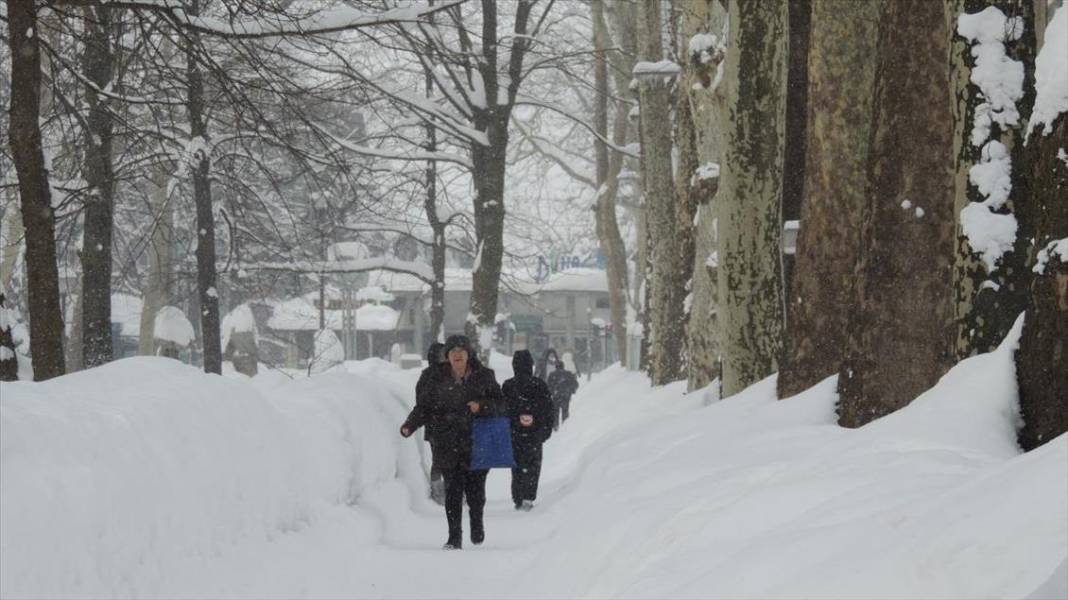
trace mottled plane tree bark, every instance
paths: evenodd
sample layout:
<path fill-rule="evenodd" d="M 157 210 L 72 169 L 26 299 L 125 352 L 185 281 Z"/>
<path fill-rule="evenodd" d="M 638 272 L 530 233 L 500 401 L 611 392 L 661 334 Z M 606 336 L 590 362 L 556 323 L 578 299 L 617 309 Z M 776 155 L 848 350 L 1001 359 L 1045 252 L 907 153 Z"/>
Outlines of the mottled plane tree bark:
<path fill-rule="evenodd" d="M 845 346 L 849 315 L 854 297 L 854 270 L 859 255 L 860 233 L 866 187 L 873 92 L 880 0 L 814 0 L 809 59 L 808 115 L 804 189 L 793 282 L 788 296 L 786 341 L 777 385 L 779 398 L 791 397 L 839 371 Z"/>
<path fill-rule="evenodd" d="M 758 0 L 731 0 L 729 7 L 731 28 L 724 75 L 728 88 L 728 114 L 722 168 L 717 200 L 719 234 L 718 275 L 720 340 L 722 360 L 722 396 L 730 396 L 776 371 L 781 352 L 784 315 L 781 252 L 781 217 L 782 171 L 784 148 L 788 21 L 787 3 Z"/>
<path fill-rule="evenodd" d="M 938 380 L 952 364 L 952 337 L 951 275 L 953 266 L 952 119 L 950 112 L 948 38 L 943 4 L 922 0 L 897 0 L 883 4 L 879 31 L 871 141 L 868 160 L 868 184 L 861 231 L 859 262 L 856 271 L 856 294 L 839 381 L 839 424 L 855 428 L 903 407 Z"/>

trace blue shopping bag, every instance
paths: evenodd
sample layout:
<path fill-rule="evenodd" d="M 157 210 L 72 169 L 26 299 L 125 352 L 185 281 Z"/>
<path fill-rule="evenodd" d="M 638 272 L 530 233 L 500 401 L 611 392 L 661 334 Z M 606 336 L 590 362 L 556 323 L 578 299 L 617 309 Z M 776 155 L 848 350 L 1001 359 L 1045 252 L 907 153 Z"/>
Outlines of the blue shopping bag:
<path fill-rule="evenodd" d="M 510 418 L 506 417 L 495 417 L 491 418 L 477 418 L 472 421 L 472 451 L 470 469 L 475 470 L 494 468 L 511 468 L 515 466 L 511 438 Z"/>

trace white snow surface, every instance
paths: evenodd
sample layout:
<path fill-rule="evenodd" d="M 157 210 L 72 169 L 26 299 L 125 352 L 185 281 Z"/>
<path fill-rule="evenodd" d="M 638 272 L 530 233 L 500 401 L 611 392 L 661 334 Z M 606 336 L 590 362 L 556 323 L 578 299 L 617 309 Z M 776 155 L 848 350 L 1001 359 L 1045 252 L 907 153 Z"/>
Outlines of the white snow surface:
<path fill-rule="evenodd" d="M 195 338 L 195 332 L 192 325 L 182 310 L 173 306 L 162 306 L 157 313 L 154 322 L 153 336 L 157 339 L 172 342 L 181 347 L 187 347 Z"/>
<path fill-rule="evenodd" d="M 1042 135 L 1048 135 L 1052 130 L 1053 123 L 1061 113 L 1068 112 L 1068 9 L 1062 7 L 1056 11 L 1047 27 L 1043 46 L 1036 58 L 1036 69 L 1035 78 L 1036 98 L 1028 126 L 1028 137 L 1035 127 L 1042 126 Z"/>
<path fill-rule="evenodd" d="M 793 398 L 777 401 L 773 376 L 726 400 L 705 405 L 706 391 L 686 394 L 683 382 L 652 389 L 644 376 L 615 366 L 580 385 L 569 421 L 547 442 L 538 506 L 530 514 L 512 510 L 506 469 L 489 474 L 486 544 L 446 553 L 439 549 L 447 533 L 442 509 L 427 498 L 429 453 L 421 435 L 402 440 L 396 430 L 411 406 L 417 369 L 406 371 L 379 359 L 347 363 L 323 375 L 294 380 L 272 370 L 248 380 L 210 376 L 175 361 L 150 357 L 131 358 L 45 382 L 0 383 L 0 597 L 373 598 L 1030 598 L 1064 597 L 1068 534 L 1068 435 L 1023 455 L 1016 446 L 1017 409 L 1012 354 L 1020 323 L 999 350 L 965 360 L 907 408 L 856 430 L 836 426 L 834 377 Z M 509 375 L 508 358 L 494 353 L 490 360 L 500 381 Z"/>
<path fill-rule="evenodd" d="M 310 362 L 309 371 L 313 374 L 321 374 L 345 362 L 345 351 L 341 342 L 332 329 L 324 329 L 317 332 L 314 342 L 314 354 Z"/>

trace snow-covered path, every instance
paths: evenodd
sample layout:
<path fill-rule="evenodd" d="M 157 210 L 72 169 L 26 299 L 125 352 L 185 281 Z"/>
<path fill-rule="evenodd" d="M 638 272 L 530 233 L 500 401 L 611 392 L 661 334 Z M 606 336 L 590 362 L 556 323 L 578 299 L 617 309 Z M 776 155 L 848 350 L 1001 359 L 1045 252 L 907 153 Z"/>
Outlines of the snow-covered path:
<path fill-rule="evenodd" d="M 208 376 L 161 359 L 133 359 L 41 384 L 3 384 L 0 413 L 0 597 L 529 598 L 533 597 L 900 598 L 1068 597 L 1068 436 L 1024 455 L 1014 445 L 1015 413 L 1011 347 L 965 361 L 910 407 L 856 431 L 834 425 L 834 378 L 792 399 L 775 401 L 773 378 L 708 407 L 705 393 L 684 394 L 681 384 L 652 390 L 642 376 L 614 368 L 585 383 L 573 403 L 573 417 L 547 444 L 538 506 L 530 514 L 513 511 L 508 493 L 509 473 L 500 469 L 489 474 L 486 544 L 451 553 L 440 550 L 446 531 L 443 509 L 427 498 L 425 443 L 397 435 L 417 375 L 375 360 L 348 364 L 348 371 L 293 382 L 266 374 L 250 382 Z M 506 365 L 494 364 L 500 381 L 509 375 Z"/>

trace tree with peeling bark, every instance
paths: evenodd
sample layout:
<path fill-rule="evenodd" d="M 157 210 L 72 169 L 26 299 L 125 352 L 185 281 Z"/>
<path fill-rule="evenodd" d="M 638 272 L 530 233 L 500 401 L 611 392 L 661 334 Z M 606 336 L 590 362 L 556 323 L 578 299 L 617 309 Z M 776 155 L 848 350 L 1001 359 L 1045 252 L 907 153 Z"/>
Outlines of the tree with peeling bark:
<path fill-rule="evenodd" d="M 648 370 L 654 385 L 662 385 L 681 378 L 684 366 L 685 317 L 683 306 L 688 268 L 681 269 L 677 235 L 676 192 L 672 155 L 674 145 L 673 128 L 665 125 L 664 118 L 672 113 L 672 89 L 682 69 L 675 63 L 665 59 L 663 48 L 662 5 L 657 0 L 647 0 L 639 4 L 638 19 L 638 45 L 640 62 L 635 65 L 633 73 L 638 85 L 643 199 L 648 246 L 645 261 L 649 268 L 650 278 L 647 282 L 648 304 L 645 308 L 648 316 Z M 685 168 L 693 168 L 689 159 Z"/>
<path fill-rule="evenodd" d="M 716 194 L 718 190 L 726 121 L 726 84 L 723 75 L 728 29 L 727 8 L 718 0 L 688 3 L 683 14 L 683 40 L 687 42 L 686 83 L 679 90 L 688 96 L 692 109 L 699 168 L 692 181 L 698 194 L 694 233 L 694 252 L 689 321 L 687 328 L 688 368 L 688 387 L 692 390 L 707 386 L 720 376 L 720 355 L 718 328 L 718 258 Z"/>
<path fill-rule="evenodd" d="M 951 274 L 953 261 L 952 126 L 948 95 L 950 87 L 945 8 L 941 4 L 918 0 L 903 0 L 883 4 L 880 18 L 871 139 L 867 164 L 868 182 L 862 221 L 859 264 L 856 270 L 855 299 L 839 381 L 839 424 L 856 428 L 904 406 L 937 382 L 952 364 Z"/>
<path fill-rule="evenodd" d="M 1026 304 L 1029 273 L 1025 265 L 1033 228 L 1033 216 L 1028 203 L 1030 178 L 1020 167 L 1024 162 L 1023 127 L 1034 102 L 1034 60 L 1037 49 L 1033 0 L 957 0 L 948 11 L 951 55 L 954 132 L 954 211 L 957 223 L 954 273 L 956 338 L 955 354 L 958 359 L 993 350 L 1003 339 Z"/>
<path fill-rule="evenodd" d="M 793 280 L 788 296 L 785 344 L 777 385 L 778 398 L 790 397 L 839 372 L 848 330 L 848 319 L 854 299 L 854 273 L 860 250 L 860 230 L 867 184 L 866 170 L 870 132 L 880 5 L 879 0 L 814 0 L 812 5 L 806 153 L 800 219 Z"/>
<path fill-rule="evenodd" d="M 731 396 L 776 371 L 781 352 L 784 316 L 781 247 L 781 220 L 782 170 L 784 147 L 788 17 L 787 4 L 760 0 L 731 0 L 729 7 L 731 28 L 724 75 L 727 86 L 727 122 L 721 175 L 716 199 L 719 236 L 718 273 L 720 344 L 722 360 L 722 396 Z"/>

